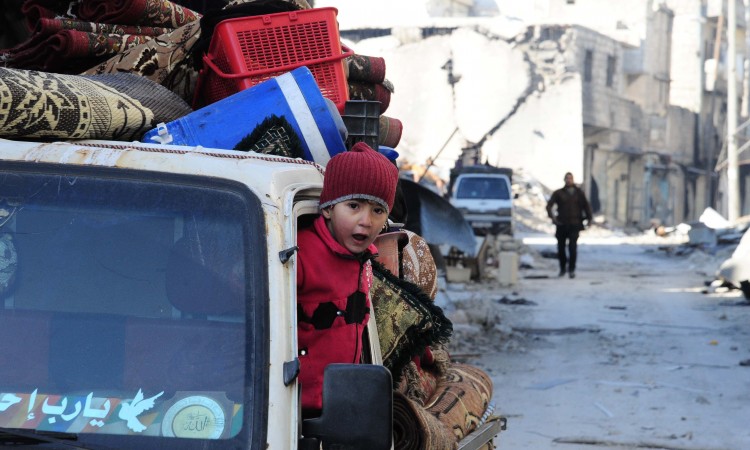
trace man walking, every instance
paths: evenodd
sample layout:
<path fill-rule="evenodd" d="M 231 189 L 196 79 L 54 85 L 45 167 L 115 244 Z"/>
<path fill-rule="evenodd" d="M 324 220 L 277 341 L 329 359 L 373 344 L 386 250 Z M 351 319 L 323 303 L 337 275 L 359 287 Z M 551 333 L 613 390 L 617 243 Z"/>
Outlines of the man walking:
<path fill-rule="evenodd" d="M 590 205 L 583 191 L 574 184 L 574 176 L 569 172 L 564 175 L 565 187 L 554 191 L 546 206 L 548 215 L 556 226 L 557 251 L 560 267 L 559 276 L 565 276 L 566 268 L 570 278 L 574 278 L 577 258 L 577 241 L 580 231 L 585 228 L 584 223 L 590 224 L 593 216 Z M 568 249 L 568 255 L 566 255 L 566 240 Z M 556 205 L 556 211 L 552 210 Z"/>

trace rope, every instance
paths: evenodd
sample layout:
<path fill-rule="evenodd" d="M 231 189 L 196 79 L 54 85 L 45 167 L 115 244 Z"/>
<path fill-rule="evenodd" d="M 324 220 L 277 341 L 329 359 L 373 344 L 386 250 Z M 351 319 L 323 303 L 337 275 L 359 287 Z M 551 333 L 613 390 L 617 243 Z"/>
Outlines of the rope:
<path fill-rule="evenodd" d="M 135 150 L 156 153 L 183 154 L 189 154 L 193 153 L 222 158 L 242 160 L 248 159 L 265 161 L 270 162 L 279 162 L 295 164 L 308 165 L 313 166 L 321 175 L 325 175 L 325 168 L 314 162 L 301 159 L 296 159 L 274 156 L 263 156 L 255 154 L 230 154 L 214 152 L 171 149 L 165 148 L 141 147 L 130 145 L 121 144 L 93 143 L 79 143 L 78 145 L 89 147 L 95 147 L 125 150 Z"/>

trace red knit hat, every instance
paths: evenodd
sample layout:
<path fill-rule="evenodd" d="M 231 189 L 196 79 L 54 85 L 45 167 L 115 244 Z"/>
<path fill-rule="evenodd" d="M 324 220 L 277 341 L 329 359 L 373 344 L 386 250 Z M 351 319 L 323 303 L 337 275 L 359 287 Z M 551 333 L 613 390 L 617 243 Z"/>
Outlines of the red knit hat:
<path fill-rule="evenodd" d="M 374 201 L 378 203 L 390 212 L 394 203 L 396 186 L 398 179 L 398 168 L 384 156 L 375 151 L 363 142 L 358 142 L 348 151 L 337 154 L 328 162 L 325 172 L 323 188 L 320 199 L 320 209 L 351 199 L 362 199 Z"/>

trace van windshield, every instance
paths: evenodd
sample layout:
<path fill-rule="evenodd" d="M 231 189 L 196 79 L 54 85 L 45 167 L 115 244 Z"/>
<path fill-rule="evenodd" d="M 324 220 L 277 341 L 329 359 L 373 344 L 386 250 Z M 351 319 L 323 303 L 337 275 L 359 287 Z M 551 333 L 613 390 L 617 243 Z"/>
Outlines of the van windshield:
<path fill-rule="evenodd" d="M 98 443 L 114 448 L 234 448 L 249 438 L 252 418 L 249 408 L 258 389 L 252 382 L 264 383 L 248 375 L 261 360 L 253 355 L 255 324 L 262 317 L 253 308 L 263 293 L 249 281 L 265 274 L 265 244 L 253 240 L 264 230 L 259 204 L 249 191 L 227 183 L 218 186 L 192 178 L 140 179 L 102 171 L 50 172 L 0 171 L 0 427 L 75 433 L 79 442 Z"/>
<path fill-rule="evenodd" d="M 481 199 L 504 200 L 509 200 L 510 196 L 507 183 L 504 178 L 492 177 L 466 177 L 461 179 L 458 185 L 456 196 L 459 199 Z"/>

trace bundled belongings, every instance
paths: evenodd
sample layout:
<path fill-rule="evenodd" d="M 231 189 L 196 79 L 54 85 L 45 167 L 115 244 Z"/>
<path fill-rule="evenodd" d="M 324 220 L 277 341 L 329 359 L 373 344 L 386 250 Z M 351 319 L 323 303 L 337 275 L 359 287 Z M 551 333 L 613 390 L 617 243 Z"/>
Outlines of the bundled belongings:
<path fill-rule="evenodd" d="M 378 131 L 378 145 L 394 149 L 399 143 L 402 131 L 402 123 L 397 119 L 381 115 L 389 107 L 391 96 L 394 91 L 392 83 L 385 78 L 386 72 L 386 66 L 384 58 L 355 54 L 346 59 L 347 83 L 349 98 L 354 101 L 379 103 L 379 122 L 376 127 Z"/>
<path fill-rule="evenodd" d="M 492 397 L 492 381 L 484 371 L 473 366 L 451 362 L 450 357 L 445 347 L 452 331 L 452 325 L 433 301 L 437 293 L 437 273 L 435 263 L 425 239 L 410 231 L 382 233 L 384 252 L 373 264 L 373 284 L 371 295 L 383 362 L 392 373 L 394 381 L 394 407 L 393 416 L 394 448 L 398 450 L 455 449 L 460 441 L 481 426 L 502 427 L 503 421 L 493 414 L 494 408 L 490 401 Z M 393 263 L 389 246 L 394 242 L 398 242 L 399 263 Z M 489 450 L 495 447 L 491 440 L 481 448 Z M 380 253 L 381 244 L 375 241 Z"/>
<path fill-rule="evenodd" d="M 79 73 L 117 54 L 146 42 L 199 19 L 200 15 L 175 3 L 165 0 L 140 0 L 129 2 L 116 2 L 108 0 L 84 0 L 77 2 L 58 0 L 27 0 L 21 8 L 31 33 L 27 40 L 13 48 L 0 51 L 5 67 L 71 74 Z"/>
<path fill-rule="evenodd" d="M 112 74 L 96 76 L 79 76 L 0 68 L 0 96 L 3 100 L 0 104 L 0 136 L 17 139 L 22 138 L 110 139 L 115 140 L 136 140 L 159 122 L 174 120 L 191 112 L 190 107 L 176 95 L 167 89 L 145 78 L 128 74 Z"/>
<path fill-rule="evenodd" d="M 202 55 L 207 51 L 216 24 L 225 19 L 307 9 L 309 5 L 303 0 L 239 0 L 229 3 L 222 8 L 209 10 L 198 20 L 192 21 L 139 45 L 122 50 L 117 54 L 84 72 L 90 74 L 126 72 L 141 75 L 166 86 L 188 102 L 195 104 L 199 70 L 203 65 Z M 205 103 L 202 99 L 199 103 Z"/>
<path fill-rule="evenodd" d="M 239 92 L 169 123 L 163 124 L 145 134 L 141 142 L 199 146 L 223 149 L 256 149 L 282 144 L 285 138 L 278 139 L 280 133 L 285 133 L 289 148 L 274 147 L 278 151 L 267 151 L 282 156 L 299 156 L 301 146 L 301 157 L 325 166 L 331 157 L 346 150 L 344 146 L 345 129 L 338 111 L 321 94 L 310 71 L 303 67 Z M 269 132 L 273 134 L 263 139 L 273 138 L 275 144 L 268 143 L 257 146 L 261 136 Z M 266 121 L 273 116 L 285 119 Z M 275 127 L 275 132 L 268 129 Z"/>

